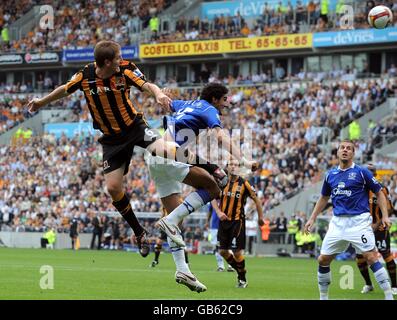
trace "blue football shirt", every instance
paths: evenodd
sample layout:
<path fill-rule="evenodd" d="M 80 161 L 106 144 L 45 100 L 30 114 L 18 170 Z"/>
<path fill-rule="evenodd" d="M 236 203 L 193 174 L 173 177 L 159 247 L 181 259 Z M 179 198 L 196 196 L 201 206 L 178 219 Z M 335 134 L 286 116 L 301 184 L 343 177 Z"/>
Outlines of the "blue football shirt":
<path fill-rule="evenodd" d="M 370 190 L 375 193 L 379 192 L 381 190 L 381 186 L 368 169 L 357 165 L 353 163 L 353 164 L 350 168 L 343 170 L 339 167 L 333 168 L 328 171 L 324 180 L 321 193 L 324 196 L 331 196 L 333 207 L 333 212 L 335 216 L 346 215 L 358 215 L 363 213 L 370 212 L 369 207 L 369 202 L 368 191 Z"/>
<path fill-rule="evenodd" d="M 220 220 L 215 210 L 211 204 L 209 206 L 209 210 L 211 210 L 211 216 L 209 224 L 209 228 L 212 229 L 219 229 L 219 224 Z"/>
<path fill-rule="evenodd" d="M 180 100 L 172 100 L 171 108 L 174 113 L 172 116 L 167 118 L 167 127 L 171 132 L 175 138 L 175 141 L 180 145 L 187 141 L 182 130 L 185 129 L 190 129 L 195 136 L 199 135 L 200 130 L 211 129 L 217 127 L 222 128 L 219 111 L 215 107 L 205 100 L 190 100 L 186 101 Z"/>

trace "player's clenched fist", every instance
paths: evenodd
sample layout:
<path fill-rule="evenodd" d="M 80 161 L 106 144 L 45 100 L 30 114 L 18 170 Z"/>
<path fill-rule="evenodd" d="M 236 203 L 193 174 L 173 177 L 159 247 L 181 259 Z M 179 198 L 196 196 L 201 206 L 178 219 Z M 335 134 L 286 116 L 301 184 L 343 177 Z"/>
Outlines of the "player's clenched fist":
<path fill-rule="evenodd" d="M 170 106 L 172 102 L 172 100 L 165 94 L 161 92 L 161 93 L 156 96 L 156 102 L 160 104 L 166 111 L 171 111 Z"/>
<path fill-rule="evenodd" d="M 33 113 L 39 110 L 42 105 L 41 100 L 42 99 L 36 98 L 32 100 L 27 104 L 28 111 L 31 113 Z"/>
<path fill-rule="evenodd" d="M 304 233 L 308 234 L 309 233 L 311 232 L 312 227 L 314 223 L 315 222 L 311 219 L 309 219 L 305 225 L 304 228 Z"/>

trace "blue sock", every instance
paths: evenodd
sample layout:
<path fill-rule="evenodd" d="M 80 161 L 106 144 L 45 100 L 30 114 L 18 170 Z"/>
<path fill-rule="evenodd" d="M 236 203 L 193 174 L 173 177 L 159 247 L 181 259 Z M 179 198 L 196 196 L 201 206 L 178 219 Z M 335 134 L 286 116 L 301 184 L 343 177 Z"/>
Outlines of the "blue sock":
<path fill-rule="evenodd" d="M 376 272 L 380 269 L 383 268 L 382 264 L 378 261 L 376 262 L 370 266 L 371 270 L 375 273 Z"/>
<path fill-rule="evenodd" d="M 205 204 L 211 201 L 212 200 L 210 195 L 208 191 L 204 189 L 199 189 L 196 191 L 198 195 L 202 198 L 203 203 Z"/>
<path fill-rule="evenodd" d="M 324 273 L 322 274 L 330 272 L 330 266 L 323 266 L 319 265 L 318 272 L 320 273 Z"/>
<path fill-rule="evenodd" d="M 185 199 L 182 204 L 172 211 L 166 218 L 170 222 L 176 225 L 185 217 L 192 213 L 196 210 L 200 208 L 211 200 L 211 198 L 207 190 L 202 189 L 198 189 L 197 191 L 189 194 Z"/>
<path fill-rule="evenodd" d="M 387 300 L 393 300 L 393 296 L 391 290 L 391 285 L 388 274 L 386 270 L 379 261 L 378 261 L 373 264 L 370 267 L 374 274 L 376 280 L 379 285 L 384 292 Z"/>

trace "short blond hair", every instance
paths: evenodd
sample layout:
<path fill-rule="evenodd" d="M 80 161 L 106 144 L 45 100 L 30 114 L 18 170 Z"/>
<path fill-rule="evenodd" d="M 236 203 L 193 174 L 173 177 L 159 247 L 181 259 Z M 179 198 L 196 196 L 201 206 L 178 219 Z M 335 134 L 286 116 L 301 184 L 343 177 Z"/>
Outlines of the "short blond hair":
<path fill-rule="evenodd" d="M 104 40 L 97 43 L 94 49 L 94 53 L 95 61 L 98 67 L 103 67 L 106 59 L 109 60 L 113 60 L 118 52 L 120 51 L 120 46 L 117 42 L 109 40 Z"/>
<path fill-rule="evenodd" d="M 353 148 L 353 152 L 355 152 L 355 144 L 352 140 L 348 139 L 343 139 L 345 140 L 340 141 L 338 148 L 339 149 L 341 144 L 344 142 L 352 144 Z"/>

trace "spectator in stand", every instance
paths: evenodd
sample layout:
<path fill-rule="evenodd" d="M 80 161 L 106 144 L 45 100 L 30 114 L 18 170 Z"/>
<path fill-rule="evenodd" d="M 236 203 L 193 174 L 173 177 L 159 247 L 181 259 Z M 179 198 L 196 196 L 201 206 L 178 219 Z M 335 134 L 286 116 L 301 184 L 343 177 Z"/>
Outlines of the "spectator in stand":
<path fill-rule="evenodd" d="M 270 218 L 269 228 L 270 232 L 269 239 L 269 243 L 278 243 L 279 238 L 278 240 L 277 225 L 277 220 L 275 215 L 272 215 Z"/>
<path fill-rule="evenodd" d="M 277 81 L 278 81 L 282 80 L 285 76 L 285 71 L 283 67 L 282 67 L 280 63 L 278 63 L 276 69 L 275 68 L 276 77 Z"/>
<path fill-rule="evenodd" d="M 391 65 L 388 71 L 388 75 L 391 77 L 396 77 L 397 75 L 397 69 L 394 63 L 392 64 Z"/>
<path fill-rule="evenodd" d="M 284 216 L 284 212 L 281 212 L 279 217 L 277 218 L 276 223 L 277 224 L 276 231 L 278 234 L 278 240 L 277 242 L 281 244 L 285 244 L 287 228 L 287 218 Z"/>

